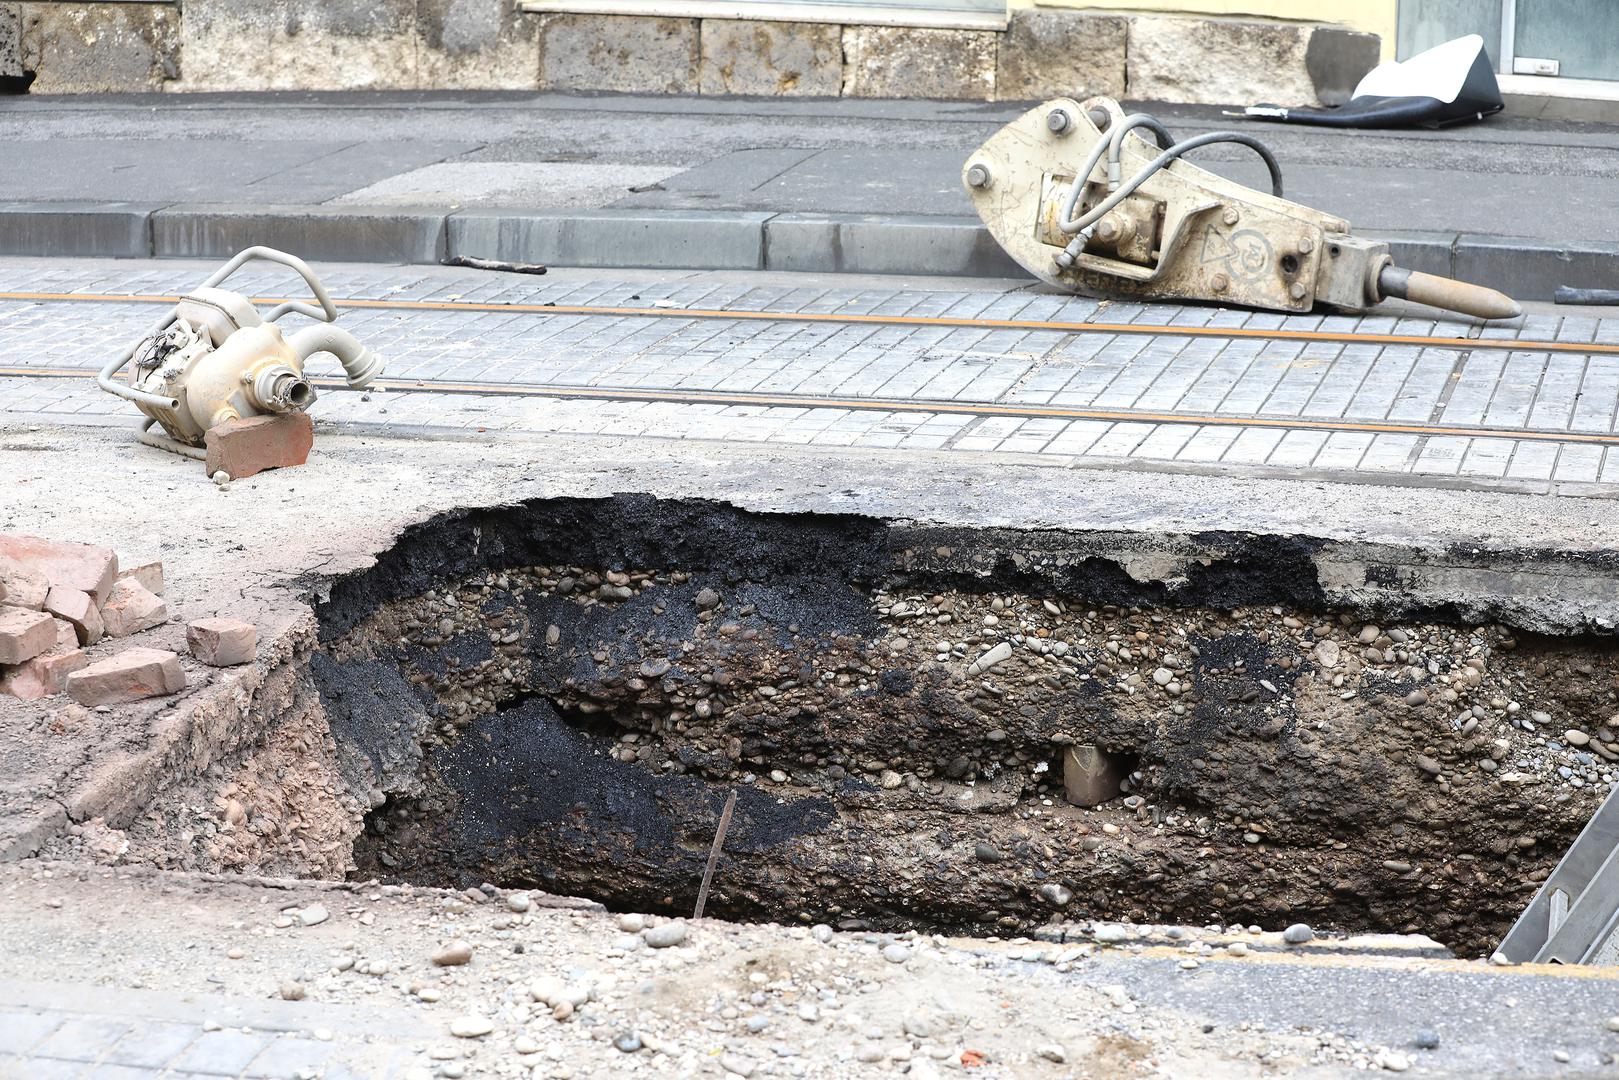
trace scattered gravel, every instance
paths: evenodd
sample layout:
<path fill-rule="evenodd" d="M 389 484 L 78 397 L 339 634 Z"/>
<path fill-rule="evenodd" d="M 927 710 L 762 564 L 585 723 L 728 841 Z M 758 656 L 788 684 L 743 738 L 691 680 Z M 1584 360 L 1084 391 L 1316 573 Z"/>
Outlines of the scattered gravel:
<path fill-rule="evenodd" d="M 120 870 L 102 869 L 106 877 L 29 880 L 26 865 L 0 871 L 0 928 L 35 927 L 14 942 L 31 955 L 61 951 L 38 934 L 43 910 L 74 934 L 70 912 L 92 895 L 103 917 L 129 928 L 65 976 L 102 979 L 108 985 L 297 1003 L 311 1018 L 342 1025 L 342 1004 L 409 1010 L 413 1019 L 395 1040 L 413 1048 L 423 1077 L 487 1077 L 514 1080 L 602 1080 L 631 1073 L 653 1077 L 801 1077 L 805 1080 L 845 1080 L 864 1070 L 922 1080 L 962 1076 L 1054 1078 L 1085 1064 L 1097 1076 L 1147 1075 L 1149 1058 L 1173 1063 L 1178 1075 L 1348 1075 L 1370 1068 L 1398 1071 L 1412 1059 L 1327 1024 L 1300 1031 L 1288 1023 L 1221 1026 L 1213 1037 L 1187 1014 L 1187 1000 L 1140 980 L 1162 949 L 1176 949 L 1178 994 L 1208 992 L 1206 979 L 1247 978 L 1250 989 L 1267 985 L 1269 966 L 1254 967 L 1237 944 L 1278 951 L 1277 935 L 1243 925 L 1061 924 L 1048 936 L 992 940 L 708 922 L 685 949 L 621 948 L 628 929 L 693 928 L 684 921 L 618 914 L 534 892 L 527 912 L 445 891 L 359 881 L 332 888 L 325 925 L 282 924 L 274 890 L 250 885 L 186 885 L 143 891 Z M 467 947 L 473 965 L 439 966 L 432 958 L 452 945 Z M 1149 954 L 1097 949 L 1097 937 L 1148 945 Z M 227 966 L 219 958 L 246 934 L 250 958 Z M 1604 1050 L 1612 1039 L 1599 1016 L 1589 1041 Z M 67 895 L 63 909 L 44 908 L 42 900 Z M 1447 1065 L 1442 1049 L 1423 1061 Z M 1313 962 L 1295 955 L 1287 967 Z"/>

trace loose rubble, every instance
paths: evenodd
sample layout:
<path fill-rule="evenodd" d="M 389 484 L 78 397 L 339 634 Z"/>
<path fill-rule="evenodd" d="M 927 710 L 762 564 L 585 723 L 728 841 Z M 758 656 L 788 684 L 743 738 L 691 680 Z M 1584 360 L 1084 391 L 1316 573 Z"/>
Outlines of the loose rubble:
<path fill-rule="evenodd" d="M 169 623 L 162 564 L 156 560 L 133 561 L 121 568 L 119 555 L 107 548 L 15 534 L 0 534 L 0 693 L 29 702 L 65 693 L 81 706 L 103 708 L 180 692 L 191 683 L 173 650 L 122 646 L 121 641 Z M 227 617 L 197 619 L 187 626 L 188 651 L 193 658 L 208 666 L 233 666 L 251 662 L 255 658 L 257 630 L 252 623 Z"/>
<path fill-rule="evenodd" d="M 118 554 L 107 548 L 0 532 L 0 692 L 29 702 L 80 688 L 75 697 L 81 704 L 105 705 L 176 692 L 185 686 L 184 674 L 145 654 L 118 659 L 119 653 L 103 654 L 94 664 L 87 650 L 108 638 L 125 638 L 165 623 L 169 614 L 159 594 L 163 586 L 161 565 L 150 561 L 120 572 Z"/>
<path fill-rule="evenodd" d="M 67 693 L 80 705 L 101 706 L 139 700 L 143 698 L 175 693 L 184 688 L 187 680 L 176 655 L 171 651 L 134 647 L 68 674 L 66 682 Z"/>
<path fill-rule="evenodd" d="M 250 662 L 254 659 L 256 646 L 256 629 L 252 623 L 237 619 L 219 617 L 197 620 L 187 624 L 187 643 L 192 656 L 209 666 L 232 666 Z"/>

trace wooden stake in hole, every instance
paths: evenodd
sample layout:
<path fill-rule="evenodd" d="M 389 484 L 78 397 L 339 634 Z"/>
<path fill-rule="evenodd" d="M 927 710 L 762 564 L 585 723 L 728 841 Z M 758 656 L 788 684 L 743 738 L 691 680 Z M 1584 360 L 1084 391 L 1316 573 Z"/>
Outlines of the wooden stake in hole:
<path fill-rule="evenodd" d="M 703 875 L 695 907 L 693 918 L 698 920 L 702 917 L 709 893 L 712 880 L 737 800 L 737 792 L 734 788 L 729 793 L 723 808 Z"/>

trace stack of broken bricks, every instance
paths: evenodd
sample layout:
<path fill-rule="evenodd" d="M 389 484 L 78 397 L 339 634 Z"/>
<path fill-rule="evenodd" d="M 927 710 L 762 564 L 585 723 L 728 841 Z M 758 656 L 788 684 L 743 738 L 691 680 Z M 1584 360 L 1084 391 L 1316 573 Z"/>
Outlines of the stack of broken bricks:
<path fill-rule="evenodd" d="M 109 642 L 129 638 L 168 622 L 161 562 L 149 562 L 120 569 L 118 555 L 108 548 L 0 532 L 0 692 L 27 701 L 65 692 L 82 706 L 104 706 L 179 692 L 188 685 L 176 653 L 132 644 L 108 652 Z M 251 623 L 225 618 L 206 618 L 187 625 L 187 640 L 192 656 L 207 665 L 226 666 L 253 661 L 256 649 L 256 629 Z M 92 661 L 86 650 L 99 645 L 95 652 L 108 654 Z"/>

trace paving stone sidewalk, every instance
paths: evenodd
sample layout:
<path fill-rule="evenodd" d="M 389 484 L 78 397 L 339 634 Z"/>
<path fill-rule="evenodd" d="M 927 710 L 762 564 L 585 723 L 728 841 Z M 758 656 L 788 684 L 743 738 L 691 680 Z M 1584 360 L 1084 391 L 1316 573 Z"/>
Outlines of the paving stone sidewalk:
<path fill-rule="evenodd" d="M 660 318 L 601 314 L 353 309 L 340 322 L 388 360 L 387 393 L 326 393 L 313 411 L 320 422 L 360 430 L 490 433 L 534 431 L 674 439 L 710 439 L 1028 455 L 1046 464 L 1271 472 L 1375 483 L 1411 482 L 1590 495 L 1619 494 L 1619 446 L 1546 436 L 1619 432 L 1619 355 L 1541 350 L 1287 341 L 1061 330 L 754 321 L 679 317 L 680 308 L 946 316 L 1024 321 L 1334 331 L 1454 338 L 1619 343 L 1619 318 L 1534 310 L 1515 325 L 1484 326 L 1402 312 L 1361 316 L 1289 316 L 1196 306 L 1114 303 L 1047 293 L 1015 283 L 953 283 L 953 288 L 919 288 L 895 279 L 739 274 L 568 272 L 541 278 L 436 269 L 344 267 L 326 276 L 334 297 L 657 308 Z M 145 331 L 161 309 L 150 304 L 0 300 L 0 367 L 88 371 Z M 173 294 L 196 283 L 198 270 L 169 263 L 0 264 L 0 291 Z M 132 423 L 132 410 L 83 378 L 0 377 L 0 417 L 71 423 Z M 594 393 L 767 395 L 769 403 L 573 399 L 522 394 L 456 394 L 433 391 L 434 383 L 567 387 Z M 973 405 L 1108 412 L 1107 418 L 971 414 Z M 237 282 L 259 296 L 286 293 L 285 276 L 254 271 Z M 1433 434 L 1329 429 L 1337 423 L 1434 426 Z M 1443 428 L 1487 429 L 1489 434 L 1446 434 Z"/>
<path fill-rule="evenodd" d="M 0 980 L 0 1077 L 10 1080 L 187 1080 L 228 1077 L 243 1080 L 399 1080 L 427 1073 L 409 1039 L 427 1035 L 422 1017 L 398 1009 L 277 1001 L 260 1001 L 202 995 Z"/>

